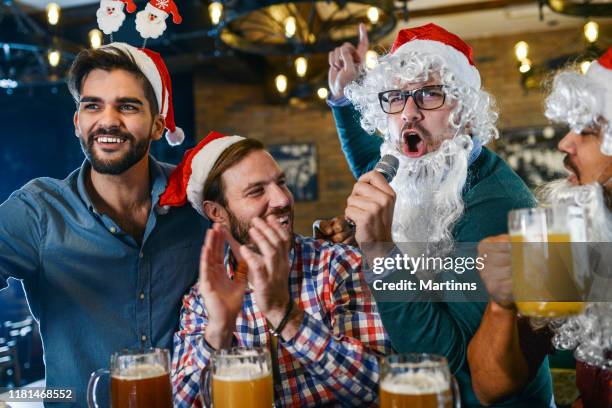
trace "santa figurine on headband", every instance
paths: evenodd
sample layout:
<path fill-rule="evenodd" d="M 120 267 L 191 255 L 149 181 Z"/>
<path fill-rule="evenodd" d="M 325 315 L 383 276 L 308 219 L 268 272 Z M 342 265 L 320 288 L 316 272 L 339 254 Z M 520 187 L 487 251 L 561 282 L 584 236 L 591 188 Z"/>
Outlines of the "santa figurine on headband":
<path fill-rule="evenodd" d="M 133 0 L 101 0 L 99 8 L 96 13 L 98 26 L 107 35 L 111 34 L 119 30 L 125 19 L 124 5 L 128 13 L 132 13 L 136 10 L 136 6 Z"/>
<path fill-rule="evenodd" d="M 173 0 L 150 0 L 144 9 L 136 14 L 136 28 L 137 30 L 143 38 L 157 38 L 166 30 L 167 26 L 165 21 L 171 13 L 172 17 L 173 24 L 180 24 L 182 20 L 177 7 Z"/>

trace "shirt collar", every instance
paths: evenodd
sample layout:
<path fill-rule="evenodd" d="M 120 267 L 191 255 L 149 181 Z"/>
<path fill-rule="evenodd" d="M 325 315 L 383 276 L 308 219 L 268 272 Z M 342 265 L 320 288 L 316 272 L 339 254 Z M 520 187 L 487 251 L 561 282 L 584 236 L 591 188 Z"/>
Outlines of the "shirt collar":
<path fill-rule="evenodd" d="M 149 172 L 152 183 L 151 193 L 152 203 L 152 209 L 157 206 L 160 196 L 166 188 L 168 176 L 163 170 L 161 165 L 159 163 L 153 156 L 149 155 Z M 77 179 L 77 189 L 81 200 L 85 203 L 89 210 L 97 214 L 97 212 L 88 194 L 86 187 L 86 181 L 85 177 L 87 177 L 91 168 L 91 165 L 88 159 L 86 158 L 80 167 Z"/>

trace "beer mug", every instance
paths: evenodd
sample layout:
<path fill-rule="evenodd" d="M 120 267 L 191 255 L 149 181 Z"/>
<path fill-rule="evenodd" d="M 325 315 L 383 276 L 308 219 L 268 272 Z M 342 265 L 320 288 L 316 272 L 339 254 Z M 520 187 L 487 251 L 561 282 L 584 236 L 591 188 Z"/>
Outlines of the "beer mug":
<path fill-rule="evenodd" d="M 459 388 L 456 381 L 450 373 L 447 361 L 443 356 L 421 353 L 419 354 L 395 354 L 387 356 L 382 360 L 380 382 L 380 408 L 401 408 L 405 407 L 434 408 L 461 408 Z"/>
<path fill-rule="evenodd" d="M 270 354 L 267 348 L 233 348 L 229 350 L 220 350 L 213 353 L 208 366 L 202 373 L 200 380 L 200 394 L 206 407 L 223 408 L 267 408 L 274 407 L 274 396 L 272 370 Z"/>
<path fill-rule="evenodd" d="M 558 205 L 550 208 L 532 208 L 509 211 L 508 223 L 511 246 L 513 294 L 518 311 L 524 315 L 534 317 L 564 317 L 580 313 L 584 307 L 583 296 L 585 282 L 588 271 L 588 261 L 580 252 L 585 249 L 586 233 L 586 225 L 583 212 L 579 207 Z"/>
<path fill-rule="evenodd" d="M 170 379 L 170 365 L 169 352 L 165 349 L 152 348 L 144 350 L 134 351 L 126 350 L 112 354 L 111 359 L 110 371 L 105 369 L 100 369 L 92 373 L 88 384 L 87 395 L 88 407 L 95 408 L 99 406 L 97 402 L 96 391 L 99 379 L 104 375 L 111 375 L 111 408 L 172 408 L 172 389 Z"/>

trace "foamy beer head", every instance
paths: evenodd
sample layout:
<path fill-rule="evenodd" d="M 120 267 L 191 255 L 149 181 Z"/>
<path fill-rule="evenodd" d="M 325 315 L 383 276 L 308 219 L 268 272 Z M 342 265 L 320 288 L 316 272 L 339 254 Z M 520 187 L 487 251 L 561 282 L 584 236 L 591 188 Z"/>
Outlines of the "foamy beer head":
<path fill-rule="evenodd" d="M 161 376 L 168 373 L 167 368 L 159 364 L 143 363 L 142 364 L 125 367 L 122 369 L 117 369 L 112 373 L 112 377 L 122 380 L 138 380 L 152 378 L 156 377 Z"/>
<path fill-rule="evenodd" d="M 380 388 L 386 392 L 394 394 L 414 395 L 437 394 L 450 391 L 449 379 L 441 372 L 429 371 L 430 372 L 420 371 L 415 372 L 409 371 L 392 375 L 388 375 L 381 381 Z"/>
<path fill-rule="evenodd" d="M 380 408 L 398 407 L 443 408 L 449 408 L 453 406 L 453 392 L 451 386 L 451 378 L 446 361 L 443 357 L 425 354 L 390 355 L 384 359 L 381 372 L 380 393 Z"/>
<path fill-rule="evenodd" d="M 245 381 L 252 380 L 271 375 L 269 367 L 265 364 L 241 361 L 234 361 L 228 364 L 217 365 L 214 370 L 213 378 L 222 381 Z"/>

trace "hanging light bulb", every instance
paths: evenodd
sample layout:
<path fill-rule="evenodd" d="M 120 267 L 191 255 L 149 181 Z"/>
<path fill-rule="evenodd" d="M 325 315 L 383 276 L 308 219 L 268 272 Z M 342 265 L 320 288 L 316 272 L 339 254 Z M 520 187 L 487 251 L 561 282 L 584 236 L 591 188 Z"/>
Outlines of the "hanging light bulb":
<path fill-rule="evenodd" d="M 583 29 L 584 31 L 584 35 L 586 39 L 589 43 L 593 43 L 597 41 L 599 33 L 599 24 L 593 21 L 590 21 L 585 24 Z"/>
<path fill-rule="evenodd" d="M 378 54 L 373 50 L 369 50 L 366 52 L 365 59 L 365 64 L 368 69 L 372 69 L 377 65 L 378 61 Z"/>
<path fill-rule="evenodd" d="M 516 43 L 514 47 L 514 49 L 515 55 L 518 61 L 521 62 L 525 59 L 527 58 L 528 54 L 529 48 L 528 44 L 524 41 L 519 41 L 521 42 Z"/>
<path fill-rule="evenodd" d="M 61 55 L 59 51 L 55 50 L 49 50 L 48 54 L 48 58 L 49 64 L 53 67 L 57 67 L 60 61 L 61 57 Z"/>
<path fill-rule="evenodd" d="M 213 2 L 209 5 L 208 9 L 210 18 L 213 25 L 218 25 L 221 19 L 221 17 L 223 13 L 223 5 L 219 2 Z"/>
<path fill-rule="evenodd" d="M 285 27 L 285 37 L 290 38 L 294 36 L 296 32 L 297 27 L 296 24 L 296 19 L 292 16 L 290 16 L 285 19 L 284 23 Z"/>
<path fill-rule="evenodd" d="M 55 25 L 59 22 L 60 14 L 60 6 L 56 3 L 51 2 L 53 3 L 50 3 L 46 6 L 47 18 L 49 24 L 51 25 Z"/>
<path fill-rule="evenodd" d="M 521 62 L 521 64 L 519 68 L 519 71 L 524 74 L 530 71 L 531 69 L 531 62 L 528 58 L 524 58 Z"/>
<path fill-rule="evenodd" d="M 589 61 L 583 61 L 580 65 L 580 69 L 583 75 L 587 72 L 592 62 L 593 61 L 587 60 Z"/>
<path fill-rule="evenodd" d="M 284 75 L 280 74 L 276 76 L 275 81 L 275 85 L 279 93 L 282 94 L 287 90 L 287 86 L 288 84 L 287 77 Z"/>
<path fill-rule="evenodd" d="M 307 71 L 308 65 L 307 59 L 304 57 L 297 57 L 294 63 L 296 71 L 296 73 L 299 77 L 303 77 L 305 76 Z"/>
<path fill-rule="evenodd" d="M 369 7 L 367 11 L 367 16 L 371 23 L 374 25 L 379 21 L 379 9 L 376 7 Z"/>
<path fill-rule="evenodd" d="M 327 98 L 328 96 L 328 92 L 327 88 L 323 87 L 322 87 L 318 89 L 317 92 L 318 97 L 323 100 Z"/>
<path fill-rule="evenodd" d="M 88 34 L 90 45 L 92 49 L 97 49 L 102 45 L 103 41 L 103 35 L 101 31 L 97 29 L 92 29 Z"/>

